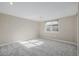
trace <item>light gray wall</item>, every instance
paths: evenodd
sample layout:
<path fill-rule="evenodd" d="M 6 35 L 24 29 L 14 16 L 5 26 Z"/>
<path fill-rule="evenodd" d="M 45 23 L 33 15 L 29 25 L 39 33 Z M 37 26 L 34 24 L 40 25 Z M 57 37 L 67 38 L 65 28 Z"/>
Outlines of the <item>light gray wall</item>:
<path fill-rule="evenodd" d="M 76 27 L 77 29 L 77 16 L 75 14 L 74 16 L 70 16 L 61 18 L 59 20 L 59 32 L 57 33 L 58 32 L 54 33 L 56 32 L 48 33 L 50 32 L 45 32 L 44 26 L 45 24 L 45 22 L 41 22 L 40 25 L 40 37 L 42 38 L 49 39 L 53 39 L 51 40 L 56 39 L 67 41 L 76 43 L 77 41 L 77 36 L 76 38 L 77 34 L 76 29 L 77 31 Z"/>
<path fill-rule="evenodd" d="M 17 17 L 4 14 L 1 14 L 0 12 L 0 43 L 10 42 L 15 41 L 22 40 L 26 40 L 34 38 L 37 38 L 39 35 L 39 23 L 35 21 L 33 21 L 26 19 L 19 18 Z"/>
<path fill-rule="evenodd" d="M 79 2 L 78 4 L 78 12 L 77 23 L 77 54 L 79 57 Z"/>

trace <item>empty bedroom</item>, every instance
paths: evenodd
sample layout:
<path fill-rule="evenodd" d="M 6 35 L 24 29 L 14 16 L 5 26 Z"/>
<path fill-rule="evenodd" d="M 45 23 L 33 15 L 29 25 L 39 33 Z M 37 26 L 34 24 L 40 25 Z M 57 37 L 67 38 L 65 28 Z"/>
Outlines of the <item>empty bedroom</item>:
<path fill-rule="evenodd" d="M 77 25 L 78 9 L 78 3 L 76 2 L 0 2 L 0 56 L 77 56 Z"/>

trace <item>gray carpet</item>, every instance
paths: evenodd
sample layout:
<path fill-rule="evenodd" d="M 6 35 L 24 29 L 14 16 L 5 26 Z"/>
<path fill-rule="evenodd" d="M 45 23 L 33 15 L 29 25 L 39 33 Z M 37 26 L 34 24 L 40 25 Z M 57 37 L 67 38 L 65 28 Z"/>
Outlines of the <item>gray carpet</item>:
<path fill-rule="evenodd" d="M 2 46 L 0 46 L 0 56 L 76 56 L 77 54 L 77 49 L 76 51 L 77 47 L 76 46 L 63 43 L 55 41 L 48 40 L 42 39 L 33 39 L 35 40 L 30 40 L 24 41 L 14 42 L 14 43 Z"/>

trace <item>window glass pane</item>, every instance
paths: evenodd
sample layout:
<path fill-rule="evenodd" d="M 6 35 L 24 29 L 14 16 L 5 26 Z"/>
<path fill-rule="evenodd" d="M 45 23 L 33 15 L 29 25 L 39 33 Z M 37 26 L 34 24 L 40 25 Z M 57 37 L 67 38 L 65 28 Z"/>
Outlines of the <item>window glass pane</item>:
<path fill-rule="evenodd" d="M 46 28 L 47 31 L 51 31 L 50 26 L 47 26 L 47 30 Z"/>
<path fill-rule="evenodd" d="M 54 31 L 58 31 L 58 20 L 53 21 L 49 22 L 48 22 L 44 25 L 46 25 L 46 31 L 50 31 L 48 32 Z"/>
<path fill-rule="evenodd" d="M 53 26 L 52 29 L 53 27 L 53 31 L 58 31 L 58 26 Z"/>

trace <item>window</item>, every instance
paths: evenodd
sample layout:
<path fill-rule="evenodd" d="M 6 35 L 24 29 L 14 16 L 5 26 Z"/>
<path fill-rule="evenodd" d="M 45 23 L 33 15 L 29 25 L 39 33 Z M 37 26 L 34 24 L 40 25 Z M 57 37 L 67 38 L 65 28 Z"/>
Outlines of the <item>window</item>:
<path fill-rule="evenodd" d="M 58 20 L 52 20 L 54 21 L 46 22 L 45 25 L 45 31 L 48 32 L 58 32 L 59 30 Z"/>

